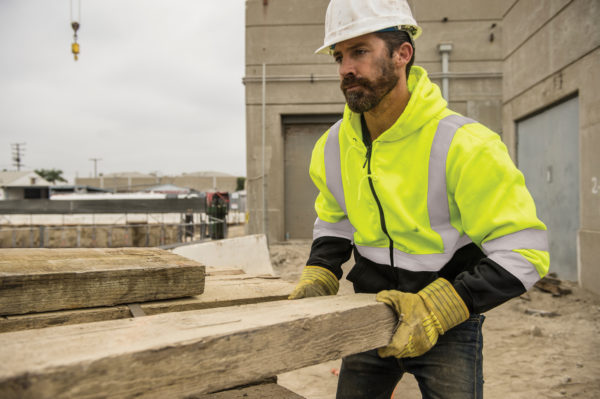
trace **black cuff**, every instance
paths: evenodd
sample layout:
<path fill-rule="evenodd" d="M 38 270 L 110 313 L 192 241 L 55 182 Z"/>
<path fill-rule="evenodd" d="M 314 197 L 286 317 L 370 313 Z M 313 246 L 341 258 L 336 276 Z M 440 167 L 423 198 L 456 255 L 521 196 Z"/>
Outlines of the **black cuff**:
<path fill-rule="evenodd" d="M 343 238 L 326 236 L 324 237 L 320 237 L 313 241 L 309 258 L 305 265 L 319 266 L 325 268 L 330 271 L 339 279 L 341 279 L 343 272 L 340 266 L 349 259 L 352 252 L 352 244 L 350 240 Z"/>

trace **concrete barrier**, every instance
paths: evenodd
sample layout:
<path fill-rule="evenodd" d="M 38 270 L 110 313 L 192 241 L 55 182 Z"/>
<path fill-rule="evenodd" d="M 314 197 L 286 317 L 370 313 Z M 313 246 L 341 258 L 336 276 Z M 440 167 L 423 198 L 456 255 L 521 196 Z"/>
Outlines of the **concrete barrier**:
<path fill-rule="evenodd" d="M 199 262 L 209 267 L 242 269 L 246 273 L 252 275 L 275 275 L 271 262 L 265 235 L 261 234 L 257 234 L 200 243 L 180 246 L 176 248 L 172 249 L 174 253 Z"/>

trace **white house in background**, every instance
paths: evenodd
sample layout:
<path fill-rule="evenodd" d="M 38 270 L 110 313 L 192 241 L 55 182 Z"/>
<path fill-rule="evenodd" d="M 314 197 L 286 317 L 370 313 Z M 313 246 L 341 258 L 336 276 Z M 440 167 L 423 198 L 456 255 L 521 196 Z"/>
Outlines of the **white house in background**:
<path fill-rule="evenodd" d="M 0 174 L 0 200 L 38 199 L 48 199 L 51 184 L 46 180 L 33 171 L 2 171 Z"/>

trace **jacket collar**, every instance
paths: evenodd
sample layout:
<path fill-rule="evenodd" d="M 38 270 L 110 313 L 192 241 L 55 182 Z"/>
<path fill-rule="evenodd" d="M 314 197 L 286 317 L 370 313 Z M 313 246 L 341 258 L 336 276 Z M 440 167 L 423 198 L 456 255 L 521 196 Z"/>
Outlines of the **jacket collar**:
<path fill-rule="evenodd" d="M 419 130 L 434 117 L 446 108 L 447 104 L 446 100 L 441 96 L 441 92 L 438 86 L 430 81 L 424 68 L 417 66 L 412 66 L 407 84 L 411 97 L 404 111 L 392 126 L 378 137 L 375 141 L 394 141 L 399 140 Z M 344 111 L 343 129 L 361 141 L 362 141 L 362 134 L 360 114 L 352 112 L 346 104 Z"/>

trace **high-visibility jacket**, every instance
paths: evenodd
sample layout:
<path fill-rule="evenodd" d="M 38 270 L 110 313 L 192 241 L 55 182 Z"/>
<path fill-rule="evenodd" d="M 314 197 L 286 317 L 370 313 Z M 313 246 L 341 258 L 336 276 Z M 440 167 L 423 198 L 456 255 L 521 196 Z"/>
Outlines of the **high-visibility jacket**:
<path fill-rule="evenodd" d="M 481 124 L 448 109 L 438 87 L 429 80 L 423 68 L 413 66 L 407 83 L 411 96 L 407 106 L 396 122 L 371 143 L 364 119 L 346 106 L 342 120 L 327 131 L 315 144 L 309 172 L 319 192 L 314 206 L 318 216 L 314 227 L 311 254 L 307 264 L 325 267 L 341 278 L 341 265 L 354 250 L 356 265 L 348 276 L 357 291 L 375 292 L 381 289 L 397 289 L 416 292 L 439 276 L 451 281 L 471 311 L 482 312 L 524 292 L 548 272 L 549 262 L 546 227 L 537 217 L 534 202 L 526 187 L 523 175 L 515 166 L 499 136 Z"/>

